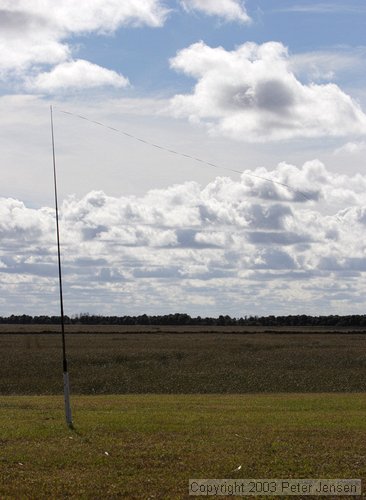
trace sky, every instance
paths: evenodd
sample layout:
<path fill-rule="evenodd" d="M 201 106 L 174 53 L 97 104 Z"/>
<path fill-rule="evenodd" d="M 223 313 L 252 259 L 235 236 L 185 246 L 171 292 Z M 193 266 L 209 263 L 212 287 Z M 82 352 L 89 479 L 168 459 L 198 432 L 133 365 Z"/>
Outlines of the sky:
<path fill-rule="evenodd" d="M 50 120 L 50 105 L 53 111 L 59 199 L 65 311 L 69 316 L 86 312 L 107 315 L 163 314 L 182 312 L 200 316 L 311 314 L 365 314 L 366 279 L 366 71 L 366 4 L 363 0 L 333 1 L 291 0 L 101 0 L 0 0 L 0 154 L 0 314 L 59 314 Z"/>

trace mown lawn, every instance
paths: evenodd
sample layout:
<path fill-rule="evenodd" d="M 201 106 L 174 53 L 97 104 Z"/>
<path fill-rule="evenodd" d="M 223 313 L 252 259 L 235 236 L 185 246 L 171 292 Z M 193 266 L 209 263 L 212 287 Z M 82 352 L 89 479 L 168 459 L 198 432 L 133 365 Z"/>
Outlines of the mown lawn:
<path fill-rule="evenodd" d="M 73 432 L 64 425 L 62 396 L 0 396 L 0 498 L 78 498 L 178 499 L 187 497 L 189 478 L 366 478 L 366 394 L 167 395 L 76 396 L 72 398 L 75 426 Z"/>

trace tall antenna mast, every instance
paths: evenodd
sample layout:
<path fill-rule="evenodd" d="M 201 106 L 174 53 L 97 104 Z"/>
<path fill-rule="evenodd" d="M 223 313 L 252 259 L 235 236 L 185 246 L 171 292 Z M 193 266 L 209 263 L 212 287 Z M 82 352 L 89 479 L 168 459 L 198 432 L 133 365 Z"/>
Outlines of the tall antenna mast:
<path fill-rule="evenodd" d="M 50 108 L 51 130 L 52 144 L 53 166 L 54 188 L 56 222 L 57 247 L 58 255 L 59 292 L 60 298 L 61 324 L 62 349 L 63 367 L 63 377 L 64 393 L 65 415 L 67 425 L 72 428 L 73 426 L 70 402 L 70 387 L 66 353 L 65 330 L 63 299 L 62 276 L 60 242 L 59 219 L 57 185 L 56 167 L 55 146 L 53 119 L 53 109 L 51 104 Z"/>

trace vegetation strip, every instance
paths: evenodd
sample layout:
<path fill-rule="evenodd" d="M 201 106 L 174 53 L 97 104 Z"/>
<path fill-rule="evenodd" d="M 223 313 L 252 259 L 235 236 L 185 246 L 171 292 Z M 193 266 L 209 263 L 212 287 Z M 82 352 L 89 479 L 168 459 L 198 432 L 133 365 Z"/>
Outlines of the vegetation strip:
<path fill-rule="evenodd" d="M 0 456 L 0 498 L 77 498 L 182 499 L 187 497 L 189 478 L 256 478 L 277 477 L 366 478 L 366 394 L 277 394 L 273 395 L 138 395 L 78 396 L 73 399 L 76 429 L 70 432 L 64 424 L 62 396 L 9 396 L 0 398 L 1 451 Z"/>

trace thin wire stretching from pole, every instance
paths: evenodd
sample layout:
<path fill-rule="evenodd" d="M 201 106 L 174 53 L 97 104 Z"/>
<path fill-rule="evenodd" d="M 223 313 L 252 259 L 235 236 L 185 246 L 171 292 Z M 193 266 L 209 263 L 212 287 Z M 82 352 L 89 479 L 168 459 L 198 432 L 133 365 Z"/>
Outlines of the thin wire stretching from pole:
<path fill-rule="evenodd" d="M 311 199 L 304 193 L 285 183 L 261 176 L 245 172 L 209 162 L 200 158 L 180 152 L 146 140 L 122 130 L 116 128 L 88 118 L 82 115 L 59 109 L 58 111 L 64 114 L 76 117 L 94 124 L 121 134 L 142 143 L 175 155 L 189 159 L 220 170 L 224 170 L 258 179 L 284 187 L 290 191 L 300 195 L 302 197 L 307 201 L 311 201 Z"/>
<path fill-rule="evenodd" d="M 56 230 L 57 242 L 58 262 L 59 288 L 60 303 L 61 321 L 62 352 L 63 370 L 64 399 L 66 424 L 71 428 L 73 427 L 71 407 L 70 404 L 70 392 L 68 368 L 67 363 L 66 350 L 65 331 L 64 312 L 63 299 L 62 276 L 60 241 L 59 218 L 57 184 L 56 166 L 55 143 L 54 135 L 53 114 L 53 109 L 51 104 L 50 109 L 51 130 L 52 146 L 53 169 L 54 187 L 55 208 L 56 222 Z"/>

